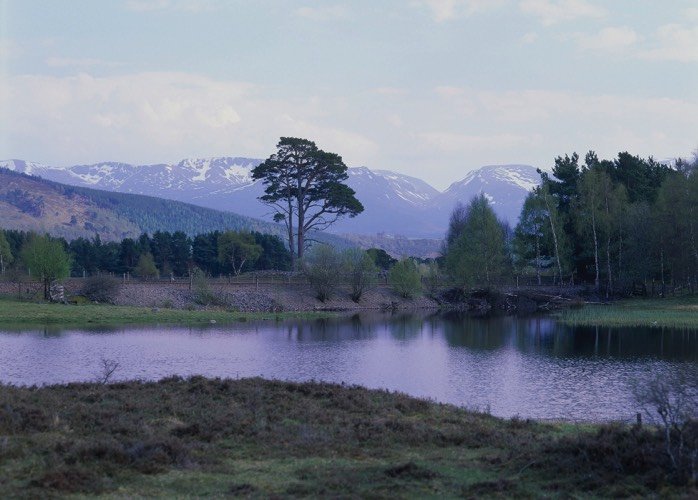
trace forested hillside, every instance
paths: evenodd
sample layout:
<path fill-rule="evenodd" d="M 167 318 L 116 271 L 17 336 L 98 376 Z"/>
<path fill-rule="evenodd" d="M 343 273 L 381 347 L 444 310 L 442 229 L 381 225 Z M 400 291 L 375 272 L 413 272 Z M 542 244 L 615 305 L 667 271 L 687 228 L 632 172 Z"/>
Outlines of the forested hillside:
<path fill-rule="evenodd" d="M 92 237 L 97 233 L 102 239 L 112 241 L 158 231 L 181 231 L 191 236 L 204 232 L 227 229 L 253 231 L 275 234 L 281 234 L 277 225 L 232 213 L 228 213 L 179 202 L 146 196 L 103 191 L 80 187 L 68 186 L 0 168 L 0 212 L 2 216 L 1 227 L 6 229 L 27 230 L 50 233 L 70 240 L 80 237 Z"/>

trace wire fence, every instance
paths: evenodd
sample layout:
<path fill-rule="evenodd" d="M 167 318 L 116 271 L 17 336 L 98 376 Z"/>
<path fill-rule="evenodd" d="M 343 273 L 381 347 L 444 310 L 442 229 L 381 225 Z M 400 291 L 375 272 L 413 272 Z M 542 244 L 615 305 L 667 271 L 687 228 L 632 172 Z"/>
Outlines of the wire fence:
<path fill-rule="evenodd" d="M 247 273 L 239 275 L 227 275 L 211 276 L 204 278 L 209 285 L 238 285 L 242 286 L 259 285 L 296 285 L 311 286 L 312 284 L 308 277 L 302 273 L 281 272 L 277 273 Z M 543 277 L 540 281 L 535 278 L 523 277 L 519 278 L 495 280 L 488 283 L 476 284 L 467 288 L 480 289 L 491 287 L 496 288 L 539 287 L 569 287 L 568 283 L 562 283 L 553 277 Z M 116 274 L 109 275 L 125 284 L 134 283 L 150 285 L 190 285 L 201 279 L 191 276 L 179 277 L 175 276 L 154 278 L 138 278 L 125 273 L 120 275 Z M 422 277 L 421 281 L 424 288 L 444 288 L 463 287 L 463 284 L 444 277 Z M 390 286 L 390 281 L 387 273 L 380 273 L 367 280 L 371 286 L 383 285 Z M 334 286 L 351 286 L 353 283 L 350 278 L 338 274 Z M 91 278 L 87 277 L 70 277 L 69 281 L 78 283 Z"/>

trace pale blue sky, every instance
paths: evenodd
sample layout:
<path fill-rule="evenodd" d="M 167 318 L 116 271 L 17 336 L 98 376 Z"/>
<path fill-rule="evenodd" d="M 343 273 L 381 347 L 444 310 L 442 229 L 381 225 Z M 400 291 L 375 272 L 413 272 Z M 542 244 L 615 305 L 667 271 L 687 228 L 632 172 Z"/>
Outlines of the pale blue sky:
<path fill-rule="evenodd" d="M 527 163 L 549 169 L 555 155 L 595 148 L 604 157 L 625 150 L 662 159 L 689 154 L 698 147 L 698 1 L 592 0 L 258 1 L 179 0 L 67 1 L 0 0 L 0 114 L 0 157 L 24 159 L 59 165 L 114 160 L 141 163 L 178 161 L 182 157 L 224 155 L 268 157 L 280 135 L 297 135 L 315 140 L 320 147 L 342 154 L 349 165 L 391 169 L 422 177 L 441 189 L 484 163 Z"/>

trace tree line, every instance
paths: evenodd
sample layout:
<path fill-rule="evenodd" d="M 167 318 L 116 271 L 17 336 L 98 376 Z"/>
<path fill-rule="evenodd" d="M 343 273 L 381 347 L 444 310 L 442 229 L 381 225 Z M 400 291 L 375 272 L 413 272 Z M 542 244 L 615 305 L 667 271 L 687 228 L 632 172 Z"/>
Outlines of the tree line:
<path fill-rule="evenodd" d="M 665 293 L 667 287 L 684 287 L 693 291 L 698 284 L 698 155 L 691 161 L 679 159 L 672 166 L 624 152 L 611 160 L 603 160 L 590 150 L 582 161 L 577 153 L 556 157 L 551 175 L 540 171 L 542 183 L 527 195 L 517 226 L 513 230 L 498 219 L 484 195 L 477 196 L 467 205 L 457 205 L 452 214 L 444 245 L 443 267 L 456 282 L 466 286 L 489 284 L 516 276 L 531 278 L 541 283 L 544 278 L 553 279 L 557 284 L 578 283 L 593 283 L 600 294 Z"/>
<path fill-rule="evenodd" d="M 120 242 L 104 241 L 97 235 L 90 239 L 81 237 L 70 241 L 60 238 L 17 230 L 0 230 L 0 271 L 3 275 L 10 269 L 27 273 L 38 279 L 47 273 L 46 266 L 39 264 L 38 257 L 59 263 L 57 267 L 61 269 L 53 278 L 88 276 L 100 273 L 125 274 L 143 278 L 188 276 L 195 267 L 210 276 L 237 274 L 242 272 L 271 269 L 278 270 L 289 270 L 291 261 L 289 252 L 284 243 L 278 236 L 255 232 L 233 231 L 213 231 L 190 238 L 182 231 L 173 232 L 157 231 L 151 235 L 144 233 L 137 238 L 124 238 Z"/>

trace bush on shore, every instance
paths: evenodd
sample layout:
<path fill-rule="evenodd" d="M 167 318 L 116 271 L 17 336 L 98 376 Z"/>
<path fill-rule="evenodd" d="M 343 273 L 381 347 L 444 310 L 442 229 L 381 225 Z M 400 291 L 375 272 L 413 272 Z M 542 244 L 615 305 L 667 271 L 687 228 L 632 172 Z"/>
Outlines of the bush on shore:
<path fill-rule="evenodd" d="M 86 278 L 80 291 L 81 295 L 94 302 L 113 304 L 121 289 L 121 281 L 113 276 L 102 274 L 97 275 Z"/>
<path fill-rule="evenodd" d="M 338 281 L 341 280 L 342 264 L 342 255 L 332 246 L 323 244 L 318 244 L 311 249 L 304 263 L 304 272 L 316 294 L 316 298 L 322 302 L 329 300 L 336 291 Z"/>
<path fill-rule="evenodd" d="M 388 280 L 394 291 L 403 298 L 410 299 L 415 297 L 421 294 L 422 288 L 421 277 L 418 269 L 413 259 L 405 258 L 396 263 L 390 270 L 388 276 Z"/>

